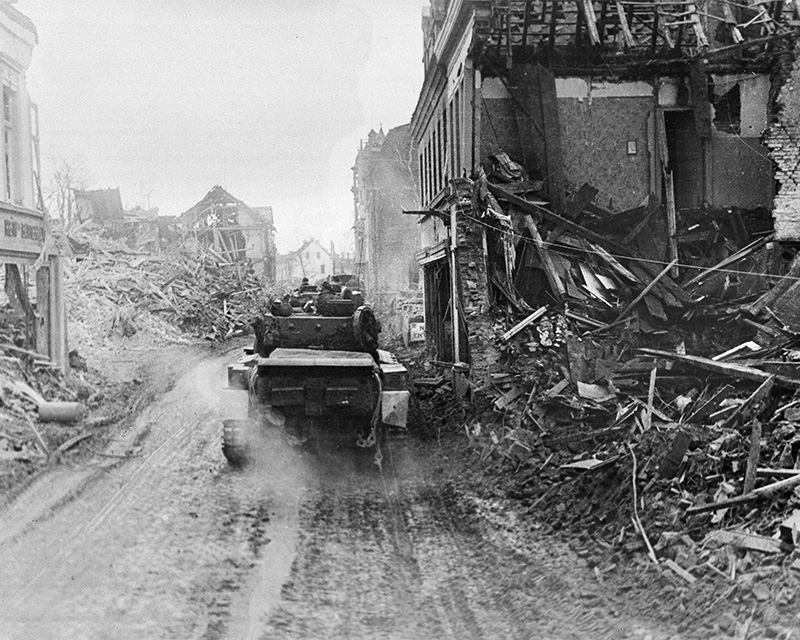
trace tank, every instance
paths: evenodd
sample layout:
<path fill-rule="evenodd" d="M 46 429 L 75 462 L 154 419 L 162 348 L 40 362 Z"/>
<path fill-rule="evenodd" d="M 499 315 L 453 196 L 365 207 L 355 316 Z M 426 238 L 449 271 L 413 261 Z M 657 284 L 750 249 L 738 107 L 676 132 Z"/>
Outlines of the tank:
<path fill-rule="evenodd" d="M 335 442 L 339 445 L 373 452 L 380 463 L 380 443 L 386 426 L 405 427 L 408 406 L 407 371 L 392 354 L 378 348 L 380 327 L 371 308 L 357 299 L 346 299 L 324 288 L 302 311 L 285 300 L 280 306 L 272 305 L 272 312 L 253 320 L 255 343 L 238 361 L 227 366 L 227 385 L 222 394 L 223 435 L 222 452 L 230 465 L 241 466 L 250 461 L 254 442 L 267 432 L 280 430 L 299 443 Z"/>

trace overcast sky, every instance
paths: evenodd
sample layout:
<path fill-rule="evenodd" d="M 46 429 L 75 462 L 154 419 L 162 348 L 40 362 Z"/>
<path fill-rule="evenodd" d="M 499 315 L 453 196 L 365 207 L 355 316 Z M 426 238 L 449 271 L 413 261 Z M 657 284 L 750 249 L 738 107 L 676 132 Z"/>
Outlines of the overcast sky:
<path fill-rule="evenodd" d="M 66 159 L 86 169 L 92 188 L 119 187 L 125 205 L 158 206 L 162 214 L 178 214 L 194 205 L 217 183 L 252 206 L 273 205 L 280 252 L 295 249 L 306 236 L 352 246 L 353 207 L 351 170 L 360 140 L 382 124 L 385 130 L 409 122 L 422 81 L 421 8 L 425 0 L 20 0 L 15 6 L 34 20 L 40 36 L 28 78 L 31 97 L 39 106 L 45 183 L 56 159 Z"/>

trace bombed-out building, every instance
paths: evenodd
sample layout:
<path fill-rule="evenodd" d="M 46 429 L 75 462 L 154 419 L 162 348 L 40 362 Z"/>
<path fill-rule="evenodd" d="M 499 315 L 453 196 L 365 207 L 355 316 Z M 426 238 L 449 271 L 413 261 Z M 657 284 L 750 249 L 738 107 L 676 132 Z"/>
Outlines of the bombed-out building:
<path fill-rule="evenodd" d="M 495 357 L 484 348 L 491 334 L 490 308 L 526 313 L 544 304 L 559 303 L 573 316 L 605 326 L 633 302 L 643 326 L 653 327 L 685 311 L 702 296 L 756 295 L 769 284 L 746 274 L 778 274 L 786 269 L 788 243 L 800 240 L 798 149 L 798 9 L 795 3 L 703 0 L 694 3 L 632 0 L 434 0 L 423 16 L 425 79 L 411 123 L 419 180 L 424 249 L 418 255 L 424 278 L 427 342 L 435 359 L 466 365 L 479 375 Z M 704 274 L 704 269 L 729 259 L 725 277 Z"/>
<path fill-rule="evenodd" d="M 272 207 L 251 207 L 233 196 L 217 184 L 196 205 L 180 215 L 180 222 L 184 235 L 194 237 L 205 246 L 213 248 L 220 256 L 229 261 L 250 260 L 254 265 L 257 274 L 268 281 L 274 281 L 276 276 L 276 262 L 275 231 Z"/>
<path fill-rule="evenodd" d="M 371 131 L 366 140 L 362 141 L 353 169 L 355 251 L 358 275 L 377 311 L 388 319 L 401 317 L 409 302 L 416 299 L 419 276 L 419 268 L 415 256 L 419 249 L 418 221 L 412 216 L 397 215 L 399 211 L 416 209 L 418 198 L 415 179 L 416 160 L 411 144 L 410 125 L 391 128 L 388 133 Z"/>

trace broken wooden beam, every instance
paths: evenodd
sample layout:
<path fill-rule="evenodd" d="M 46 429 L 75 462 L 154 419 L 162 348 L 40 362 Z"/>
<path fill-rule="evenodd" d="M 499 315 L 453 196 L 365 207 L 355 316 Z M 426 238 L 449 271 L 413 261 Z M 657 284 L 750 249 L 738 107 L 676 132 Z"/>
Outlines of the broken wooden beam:
<path fill-rule="evenodd" d="M 625 12 L 625 10 L 620 0 L 615 0 L 615 3 L 619 21 L 620 28 L 622 32 L 625 45 L 628 49 L 635 47 L 636 43 L 630 28 Z"/>
<path fill-rule="evenodd" d="M 753 490 L 747 494 L 727 499 L 721 500 L 717 502 L 690 507 L 686 511 L 686 515 L 693 515 L 709 511 L 713 511 L 733 506 L 744 504 L 765 498 L 779 491 L 800 485 L 800 473 L 790 477 L 764 486 Z"/>
<path fill-rule="evenodd" d="M 518 387 L 514 387 L 494 401 L 495 409 L 502 410 L 511 404 L 521 396 L 524 392 Z"/>
<path fill-rule="evenodd" d="M 696 583 L 696 579 L 690 572 L 683 568 L 679 565 L 673 560 L 668 558 L 664 560 L 664 565 L 670 569 L 680 577 L 690 584 Z"/>
<path fill-rule="evenodd" d="M 654 366 L 651 371 L 648 389 L 647 406 L 643 426 L 645 431 L 650 429 L 652 425 L 653 406 L 657 372 L 658 368 Z"/>
<path fill-rule="evenodd" d="M 800 387 L 800 379 L 771 374 L 761 370 L 739 364 L 722 362 L 699 356 L 679 354 L 661 350 L 648 348 L 640 348 L 639 351 L 647 355 L 667 358 L 695 366 L 702 369 L 729 376 L 733 378 L 753 380 L 762 384 L 774 375 L 775 382 L 785 386 L 793 388 Z"/>
<path fill-rule="evenodd" d="M 713 531 L 706 536 L 703 542 L 717 542 L 723 544 L 729 544 L 735 547 L 765 553 L 781 553 L 783 550 L 780 540 L 740 531 L 734 531 L 721 530 L 717 531 Z"/>
<path fill-rule="evenodd" d="M 761 441 L 761 424 L 759 420 L 753 420 L 751 429 L 750 446 L 742 494 L 747 494 L 754 490 L 756 481 L 756 473 L 760 459 Z"/>
<path fill-rule="evenodd" d="M 782 478 L 794 477 L 800 474 L 800 469 L 783 469 L 761 468 L 757 468 L 757 476 L 772 477 L 784 477 Z"/>
<path fill-rule="evenodd" d="M 503 342 L 507 342 L 512 337 L 544 315 L 547 310 L 547 306 L 542 306 L 527 317 L 515 325 L 503 334 L 500 338 Z"/>
<path fill-rule="evenodd" d="M 748 350 L 751 351 L 759 351 L 763 348 L 754 341 L 748 341 L 743 343 L 724 352 L 712 357 L 712 360 L 719 361 L 724 361 L 729 358 Z"/>
<path fill-rule="evenodd" d="M 633 261 L 653 276 L 657 275 L 655 269 L 648 261 L 642 259 L 629 249 L 587 228 L 553 212 L 538 204 L 524 199 L 495 184 L 489 183 L 487 188 L 495 197 L 515 205 L 529 215 L 538 215 L 551 222 L 558 224 L 590 241 L 600 245 L 613 252 L 619 257 L 623 257 Z M 692 300 L 681 287 L 668 277 L 663 277 L 661 284 L 682 304 L 693 304 Z"/>
<path fill-rule="evenodd" d="M 715 265 L 705 269 L 695 276 L 683 284 L 684 289 L 691 287 L 699 283 L 705 278 L 710 275 L 720 271 L 733 264 L 743 259 L 762 247 L 774 238 L 774 232 L 757 240 L 749 244 L 733 254 L 724 259 Z"/>
<path fill-rule="evenodd" d="M 597 256 L 603 260 L 609 267 L 627 279 L 638 284 L 642 284 L 642 280 L 625 267 L 602 247 L 593 243 L 589 243 L 592 250 L 596 252 Z"/>
<path fill-rule="evenodd" d="M 566 293 L 565 287 L 558 273 L 548 250 L 535 222 L 531 215 L 524 215 L 524 219 L 539 255 L 542 267 L 553 294 L 559 303 L 563 302 L 563 298 Z"/>
<path fill-rule="evenodd" d="M 608 328 L 608 324 L 570 311 L 566 311 L 564 315 L 569 318 L 577 322 L 579 322 L 595 328 L 603 329 Z"/>
<path fill-rule="evenodd" d="M 659 281 L 667 275 L 674 266 L 678 263 L 677 258 L 671 262 L 652 280 L 648 284 L 620 313 L 617 318 L 612 324 L 616 324 L 623 320 L 626 315 L 657 285 Z"/>
<path fill-rule="evenodd" d="M 765 293 L 754 302 L 746 307 L 747 312 L 757 315 L 764 308 L 770 306 L 790 289 L 800 276 L 800 252 L 793 259 L 787 272 L 778 282 L 774 287 Z"/>
<path fill-rule="evenodd" d="M 745 421 L 749 418 L 756 405 L 765 399 L 771 391 L 775 381 L 775 375 L 772 374 L 740 405 L 737 408 L 727 419 L 723 427 L 728 426 L 739 416 Z"/>
<path fill-rule="evenodd" d="M 498 198 L 506 201 L 517 206 L 529 215 L 534 214 L 539 215 L 543 218 L 560 225 L 595 243 L 603 245 L 618 253 L 627 254 L 626 250 L 622 247 L 600 235 L 575 222 L 557 214 L 542 206 L 524 199 L 511 193 L 505 189 L 489 182 L 488 187 L 490 192 Z"/>

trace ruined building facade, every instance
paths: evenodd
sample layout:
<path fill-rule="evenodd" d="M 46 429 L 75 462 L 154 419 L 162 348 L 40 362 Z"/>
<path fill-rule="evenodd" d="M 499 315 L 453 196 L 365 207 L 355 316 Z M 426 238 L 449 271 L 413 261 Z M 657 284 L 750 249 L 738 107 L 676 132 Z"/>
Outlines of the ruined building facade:
<path fill-rule="evenodd" d="M 28 93 L 26 76 L 38 38 L 35 26 L 30 19 L 5 0 L 0 0 L 0 75 L 3 130 L 0 159 L 0 261 L 4 266 L 4 304 L 9 303 L 12 317 L 20 319 L 26 348 L 46 356 L 62 369 L 68 366 L 67 349 L 66 310 L 63 292 L 63 254 L 66 250 L 64 240 L 55 238 L 41 198 L 39 151 L 38 112 Z"/>
<path fill-rule="evenodd" d="M 183 234 L 188 237 L 193 237 L 205 246 L 213 248 L 222 258 L 232 262 L 247 260 L 251 262 L 255 271 L 264 281 L 273 282 L 276 278 L 276 259 L 275 230 L 272 207 L 251 207 L 229 193 L 219 185 L 215 185 L 206 196 L 190 209 L 181 214 L 180 223 Z"/>
<path fill-rule="evenodd" d="M 371 131 L 366 140 L 362 142 L 353 167 L 353 191 L 354 196 L 356 273 L 359 277 L 377 311 L 381 313 L 393 312 L 398 302 L 409 297 L 411 291 L 417 289 L 419 269 L 415 256 L 420 247 L 417 220 L 414 216 L 402 215 L 403 210 L 417 209 L 417 194 L 415 180 L 415 158 L 412 152 L 409 124 L 391 129 L 388 133 Z"/>
<path fill-rule="evenodd" d="M 494 197 L 517 200 L 528 213 L 540 205 L 569 221 L 602 220 L 599 228 L 624 225 L 627 214 L 647 214 L 647 222 L 637 232 L 636 251 L 657 265 L 678 261 L 701 232 L 713 240 L 713 230 L 701 226 L 713 215 L 723 225 L 743 227 L 742 219 L 774 222 L 778 241 L 800 241 L 800 175 L 797 168 L 800 103 L 800 72 L 795 61 L 798 37 L 797 4 L 780 2 L 737 3 L 720 0 L 686 2 L 610 0 L 434 0 L 423 16 L 425 79 L 410 126 L 418 165 L 424 248 L 419 255 L 425 287 L 427 341 L 435 358 L 468 366 L 479 373 L 491 364 L 485 346 L 490 327 L 486 311 L 492 305 L 530 308 L 543 288 L 555 288 L 554 300 L 585 293 L 568 281 L 553 283 L 553 264 L 543 274 L 538 261 L 518 240 L 522 235 L 544 248 L 549 241 L 498 205 Z"/>

